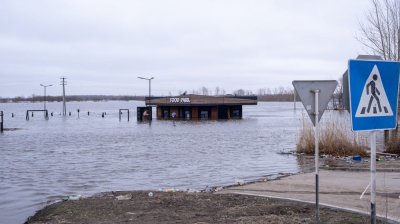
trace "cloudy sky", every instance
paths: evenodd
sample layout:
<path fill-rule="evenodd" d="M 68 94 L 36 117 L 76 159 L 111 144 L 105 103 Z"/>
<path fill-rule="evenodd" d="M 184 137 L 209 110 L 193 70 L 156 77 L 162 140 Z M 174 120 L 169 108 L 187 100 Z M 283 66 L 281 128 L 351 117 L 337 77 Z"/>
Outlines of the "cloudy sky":
<path fill-rule="evenodd" d="M 46 90 L 48 95 L 62 95 L 60 77 L 67 77 L 66 95 L 88 94 L 121 95 L 148 95 L 148 81 L 136 77 L 152 78 L 152 95 L 174 95 L 186 90 L 190 92 L 204 86 L 214 91 L 217 86 L 229 93 L 238 89 L 256 91 L 261 88 L 291 87 L 292 80 L 338 79 L 346 69 L 348 60 L 366 52 L 354 38 L 357 28 L 357 21 L 362 21 L 369 6 L 368 0 L 285 0 L 226 0 L 143 1 L 123 0 L 48 1 L 42 0 L 33 1 L 1 0 L 0 5 L 0 97 L 43 95 L 43 88 L 39 84 L 54 85 Z"/>

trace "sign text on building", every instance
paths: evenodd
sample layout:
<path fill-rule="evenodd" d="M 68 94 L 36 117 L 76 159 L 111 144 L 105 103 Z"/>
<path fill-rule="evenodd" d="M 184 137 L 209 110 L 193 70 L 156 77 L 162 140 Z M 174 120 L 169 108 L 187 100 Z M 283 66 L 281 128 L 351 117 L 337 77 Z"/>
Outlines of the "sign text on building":
<path fill-rule="evenodd" d="M 170 103 L 190 103 L 190 98 L 170 98 Z"/>

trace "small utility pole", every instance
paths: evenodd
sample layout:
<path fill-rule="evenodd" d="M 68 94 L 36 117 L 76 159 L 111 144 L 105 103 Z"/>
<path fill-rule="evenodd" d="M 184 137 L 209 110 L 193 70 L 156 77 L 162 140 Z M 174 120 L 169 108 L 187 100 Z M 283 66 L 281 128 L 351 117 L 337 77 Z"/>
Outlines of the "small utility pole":
<path fill-rule="evenodd" d="M 65 80 L 66 78 L 64 77 L 59 78 L 62 79 L 61 84 L 59 84 L 63 86 L 63 116 L 66 116 L 67 112 L 66 114 L 66 104 L 65 89 L 66 82 Z"/>

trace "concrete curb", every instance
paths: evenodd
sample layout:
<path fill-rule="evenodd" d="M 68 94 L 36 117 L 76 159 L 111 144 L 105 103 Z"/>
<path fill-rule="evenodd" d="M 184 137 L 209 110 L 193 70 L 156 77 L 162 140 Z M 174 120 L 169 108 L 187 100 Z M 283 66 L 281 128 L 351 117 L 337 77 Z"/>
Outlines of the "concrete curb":
<path fill-rule="evenodd" d="M 368 168 L 361 168 L 343 167 L 320 167 L 320 169 L 327 170 L 347 171 L 367 172 L 370 172 L 370 169 Z M 400 169 L 398 168 L 378 168 L 377 167 L 376 172 L 400 172 Z"/>
<path fill-rule="evenodd" d="M 249 196 L 261 197 L 274 199 L 291 201 L 295 202 L 299 202 L 309 204 L 315 205 L 315 202 L 305 201 L 300 200 L 296 199 L 279 197 L 273 196 L 262 195 L 245 193 L 237 192 L 229 192 L 232 194 L 244 195 Z M 354 209 L 337 206 L 323 203 L 319 203 L 319 205 L 330 208 L 335 209 L 366 215 L 370 215 L 370 213 Z M 400 224 L 400 219 L 397 219 L 393 217 L 388 217 L 387 219 L 388 223 L 396 224 Z M 379 220 L 386 221 L 386 217 L 380 216 L 381 215 L 376 215 L 376 216 Z"/>

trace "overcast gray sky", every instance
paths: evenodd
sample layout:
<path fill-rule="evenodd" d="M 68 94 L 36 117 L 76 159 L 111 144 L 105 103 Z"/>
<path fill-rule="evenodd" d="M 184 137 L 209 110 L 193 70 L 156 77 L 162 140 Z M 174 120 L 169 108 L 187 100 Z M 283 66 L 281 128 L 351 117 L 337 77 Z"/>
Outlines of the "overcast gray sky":
<path fill-rule="evenodd" d="M 179 90 L 190 92 L 204 86 L 214 91 L 217 86 L 229 93 L 240 88 L 255 92 L 260 88 L 292 87 L 292 80 L 338 79 L 346 69 L 348 60 L 364 52 L 362 46 L 354 38 L 357 28 L 357 20 L 364 20 L 364 13 L 370 6 L 368 0 L 285 0 L 248 0 L 244 1 L 226 0 L 173 1 L 93 0 L 78 1 L 68 0 L 64 1 L 42 0 L 30 1 L 4 0 L 0 2 L 0 97 L 43 95 L 43 88 L 39 84 L 54 84 L 46 90 L 48 95 L 63 95 L 59 77 L 67 77 L 66 93 L 70 95 L 85 94 L 126 95 L 148 95 L 148 81 L 136 77 L 154 77 L 152 84 L 152 95 L 178 94 Z"/>

